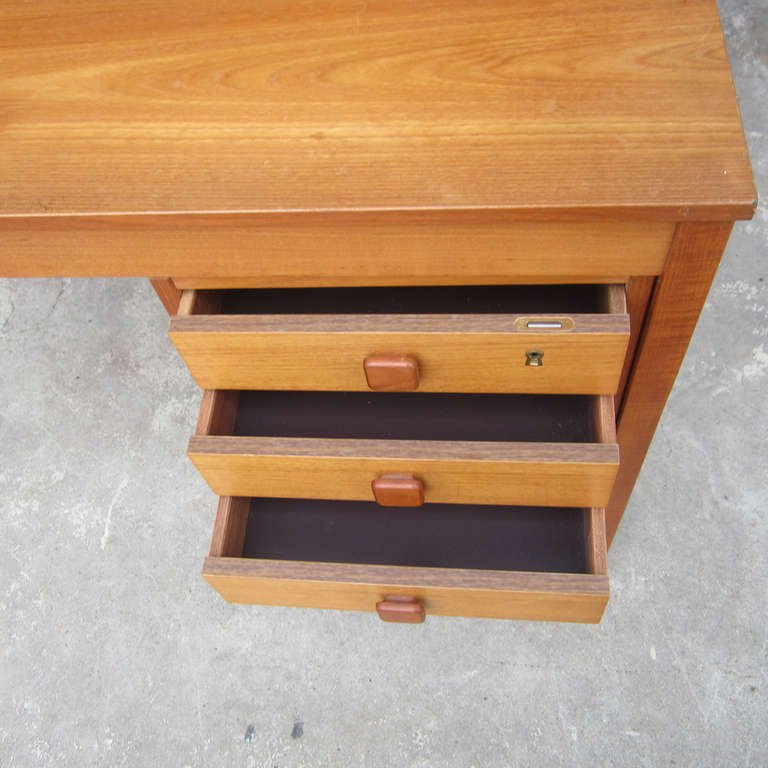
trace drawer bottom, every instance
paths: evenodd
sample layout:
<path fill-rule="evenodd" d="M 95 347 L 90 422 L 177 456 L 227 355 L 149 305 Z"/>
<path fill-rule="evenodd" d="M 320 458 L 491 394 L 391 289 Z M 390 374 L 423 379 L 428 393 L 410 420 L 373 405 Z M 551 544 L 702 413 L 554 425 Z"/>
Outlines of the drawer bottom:
<path fill-rule="evenodd" d="M 604 513 L 602 509 L 542 508 L 428 504 L 418 508 L 386 508 L 367 502 L 221 497 L 210 553 L 202 574 L 229 602 L 349 609 L 374 611 L 377 603 L 393 596 L 420 600 L 426 614 L 561 621 L 599 622 L 608 599 L 608 581 L 605 565 Z"/>

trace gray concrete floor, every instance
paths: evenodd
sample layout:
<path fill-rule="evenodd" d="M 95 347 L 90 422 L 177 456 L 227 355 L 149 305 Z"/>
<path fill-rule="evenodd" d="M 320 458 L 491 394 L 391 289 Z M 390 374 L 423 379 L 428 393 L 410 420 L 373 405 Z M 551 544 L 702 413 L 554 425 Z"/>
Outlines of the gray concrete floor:
<path fill-rule="evenodd" d="M 0 481 L 2 548 L 0 559 L 0 766 L 502 766 L 511 765 L 752 766 L 768 764 L 768 487 L 768 265 L 768 4 L 751 0 L 722 0 L 721 9 L 752 158 L 764 201 L 753 222 L 737 226 L 610 557 L 612 597 L 602 624 L 597 627 L 433 618 L 422 627 L 386 625 L 367 614 L 227 605 L 199 576 L 209 541 L 216 500 L 184 455 L 200 395 L 165 335 L 167 318 L 145 281 L 0 281 Z"/>

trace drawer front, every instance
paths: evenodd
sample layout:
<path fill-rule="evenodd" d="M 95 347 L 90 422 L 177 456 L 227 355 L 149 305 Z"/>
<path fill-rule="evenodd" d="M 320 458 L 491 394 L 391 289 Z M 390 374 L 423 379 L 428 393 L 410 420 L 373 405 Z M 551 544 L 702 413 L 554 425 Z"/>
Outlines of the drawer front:
<path fill-rule="evenodd" d="M 671 221 L 521 221 L 489 211 L 445 212 L 396 211 L 367 213 L 358 211 L 287 214 L 283 213 L 158 215 L 9 217 L 0 219 L 0 235 L 6 251 L 15 255 L 1 264 L 4 277 L 68 275 L 73 277 L 170 275 L 179 288 L 208 288 L 290 286 L 481 284 L 523 282 L 608 282 L 634 275 L 660 275 L 676 225 Z"/>
<path fill-rule="evenodd" d="M 377 604 L 392 597 L 416 599 L 422 605 L 426 615 L 438 615 L 595 623 L 600 621 L 609 597 L 608 579 L 605 569 L 604 513 L 602 509 L 586 510 L 584 517 L 584 545 L 586 549 L 587 573 L 562 573 L 419 567 L 251 558 L 242 556 L 250 499 L 222 498 L 219 505 L 210 555 L 204 563 L 203 576 L 228 602 L 370 611 L 375 611 Z"/>
<path fill-rule="evenodd" d="M 594 506 L 607 505 L 618 468 L 618 450 L 616 445 L 582 445 L 493 443 L 425 441 L 325 440 L 286 438 L 248 438 L 212 436 L 191 438 L 188 455 L 215 493 L 222 495 L 373 500 L 372 482 L 383 475 L 412 475 L 423 483 L 425 501 L 437 503 L 475 503 L 550 506 Z"/>
<path fill-rule="evenodd" d="M 622 287 L 614 286 L 605 291 L 613 294 L 612 309 L 592 314 L 543 312 L 522 314 L 236 315 L 194 314 L 171 318 L 170 337 L 199 385 L 205 389 L 270 389 L 364 391 L 373 386 L 366 372 L 366 360 L 378 357 L 407 357 L 415 361 L 419 372 L 413 389 L 424 392 L 507 392 L 609 394 L 616 393 L 629 338 L 629 323 Z"/>
<path fill-rule="evenodd" d="M 620 460 L 615 439 L 612 397 L 604 396 L 585 399 L 585 404 L 593 409 L 594 442 L 507 442 L 476 440 L 353 439 L 320 437 L 244 436 L 231 434 L 237 397 L 235 393 L 206 392 L 197 434 L 190 439 L 188 455 L 215 493 L 219 495 L 338 499 L 368 501 L 374 499 L 372 482 L 385 475 L 411 475 L 423 485 L 424 500 L 429 503 L 464 503 L 551 506 L 603 506 L 608 503 Z M 446 396 L 404 395 L 414 407 L 427 398 L 442 398 Z M 495 424 L 468 425 L 472 436 L 478 430 L 500 428 Z M 358 408 L 347 417 L 355 426 L 363 417 Z M 478 404 L 477 421 L 493 421 L 493 407 L 490 418 L 482 413 Z M 467 420 L 474 418 L 473 400 L 465 408 Z M 283 407 L 293 411 L 292 401 L 306 397 L 296 394 Z M 333 402 L 329 396 L 314 396 L 317 403 Z M 297 417 L 309 428 L 312 414 Z M 271 413 L 282 400 L 267 400 Z M 231 410 L 222 429 L 222 411 Z M 458 407 L 448 411 L 459 422 Z M 251 413 L 240 410 L 240 424 Z M 436 423 L 442 419 L 442 410 L 432 421 Z M 278 426 L 291 427 L 277 417 Z M 500 412 L 496 422 L 509 417 Z M 385 393 L 378 398 L 392 398 Z"/>

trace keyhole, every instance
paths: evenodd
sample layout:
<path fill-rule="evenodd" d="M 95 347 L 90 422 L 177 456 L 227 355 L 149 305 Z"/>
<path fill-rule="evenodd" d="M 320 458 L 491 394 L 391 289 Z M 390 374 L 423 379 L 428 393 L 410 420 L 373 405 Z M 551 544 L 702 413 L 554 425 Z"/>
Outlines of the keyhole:
<path fill-rule="evenodd" d="M 543 352 L 536 350 L 526 351 L 526 366 L 539 367 L 543 365 Z"/>

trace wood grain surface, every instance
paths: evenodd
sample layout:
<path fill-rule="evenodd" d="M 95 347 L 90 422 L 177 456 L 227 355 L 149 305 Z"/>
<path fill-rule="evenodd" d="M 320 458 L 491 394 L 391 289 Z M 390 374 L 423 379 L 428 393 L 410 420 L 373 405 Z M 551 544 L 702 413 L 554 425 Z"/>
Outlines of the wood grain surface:
<path fill-rule="evenodd" d="M 647 311 L 653 291 L 655 280 L 655 276 L 634 276 L 627 282 L 625 295 L 626 307 L 630 320 L 630 337 L 615 400 L 615 410 L 618 415 L 622 403 L 627 382 L 632 366 L 636 349 L 643 330 Z"/>
<path fill-rule="evenodd" d="M 205 0 L 84 0 L 74 3 L 40 0 L 34 3 L 5 2 L 0 9 L 0 100 L 2 104 L 0 216 L 104 213 L 373 210 L 498 208 L 551 213 L 598 210 L 606 217 L 729 218 L 751 215 L 754 189 L 714 0 L 654 0 L 641 4 L 557 0 L 469 3 L 459 0 L 296 0 L 233 1 L 212 8 Z"/>
<path fill-rule="evenodd" d="M 593 404 L 593 414 L 594 434 L 597 442 L 602 443 L 615 444 L 617 440 L 615 410 L 613 397 L 609 395 L 604 395 L 594 399 Z M 207 432 L 211 434 L 216 434 L 216 432 Z"/>
<path fill-rule="evenodd" d="M 392 595 L 406 595 L 421 600 L 427 614 L 556 621 L 599 622 L 608 599 L 609 587 L 606 573 L 582 574 L 539 573 L 504 571 L 269 560 L 214 556 L 213 552 L 230 551 L 216 543 L 204 564 L 203 577 L 229 602 L 376 611 L 376 603 Z M 232 505 L 222 499 L 217 516 L 214 541 L 241 539 L 241 516 L 231 514 Z M 603 552 L 597 554 L 597 560 L 604 563 L 604 537 L 589 528 L 593 521 L 598 525 L 602 510 L 593 515 L 586 514 L 587 538 L 598 551 L 602 540 Z"/>
<path fill-rule="evenodd" d="M 190 290 L 182 290 L 177 310 L 174 315 L 180 317 L 199 315 L 217 314 L 220 310 L 222 298 L 220 292 Z"/>
<path fill-rule="evenodd" d="M 618 437 L 621 453 L 621 465 L 606 513 L 607 534 L 609 546 L 615 534 L 666 402 L 675 380 L 728 239 L 732 225 L 728 223 L 686 223 L 679 226 L 663 275 L 656 282 L 626 388 L 618 421 Z"/>
<path fill-rule="evenodd" d="M 156 294 L 162 303 L 169 315 L 174 315 L 177 313 L 182 296 L 182 291 L 175 286 L 172 279 L 168 278 L 150 278 L 150 283 Z"/>
<path fill-rule="evenodd" d="M 239 392 L 231 390 L 203 390 L 200 409 L 196 426 L 195 435 L 214 435 L 229 434 L 233 432 L 236 419 L 239 396 Z"/>
<path fill-rule="evenodd" d="M 584 517 L 586 556 L 589 574 L 607 575 L 607 544 L 606 535 L 605 512 L 604 508 L 591 508 L 584 511 Z"/>
<path fill-rule="evenodd" d="M 248 498 L 224 496 L 219 498 L 209 554 L 211 558 L 230 557 L 241 557 L 243 550 L 243 545 L 246 531 L 251 500 Z"/>
<path fill-rule="evenodd" d="M 0 217 L 0 274 L 11 276 L 144 276 L 161 272 L 172 276 L 178 288 L 277 287 L 344 285 L 414 285 L 571 282 L 576 283 L 623 282 L 629 274 L 658 274 L 662 269 L 674 229 L 672 222 L 524 221 L 506 211 L 411 211 L 247 214 L 119 215 L 24 217 Z"/>
<path fill-rule="evenodd" d="M 418 390 L 424 392 L 515 392 L 589 394 L 616 393 L 629 337 L 628 315 L 572 315 L 573 327 L 565 331 L 532 331 L 520 326 L 517 315 L 394 315 L 360 316 L 295 315 L 291 316 L 201 316 L 173 317 L 168 334 L 200 387 L 208 389 L 279 389 L 361 391 L 369 389 L 363 363 L 371 355 L 407 355 L 419 362 Z M 543 351 L 543 366 L 526 366 L 526 351 Z"/>
<path fill-rule="evenodd" d="M 502 585 L 486 588 L 463 584 L 464 572 L 449 579 L 446 574 L 438 574 L 449 586 L 423 586 L 424 574 L 397 573 L 399 567 L 353 566 L 342 564 L 331 566 L 333 577 L 315 581 L 304 562 L 291 569 L 281 567 L 285 564 L 275 561 L 248 561 L 205 558 L 203 576 L 228 602 L 237 603 L 366 611 L 375 611 L 375 605 L 385 597 L 399 592 L 418 598 L 424 605 L 426 614 L 486 618 L 588 623 L 599 623 L 608 601 L 609 583 L 607 576 L 586 574 L 549 575 L 496 572 Z M 381 575 L 382 582 L 371 583 L 371 569 L 386 569 Z M 283 571 L 285 576 L 272 575 Z"/>
<path fill-rule="evenodd" d="M 383 474 L 413 474 L 423 482 L 425 502 L 539 506 L 604 506 L 609 499 L 618 467 L 618 449 L 615 444 L 501 443 L 457 441 L 375 440 L 193 436 L 189 441 L 188 455 L 214 492 L 221 495 L 362 500 L 374 500 L 371 481 Z"/>

